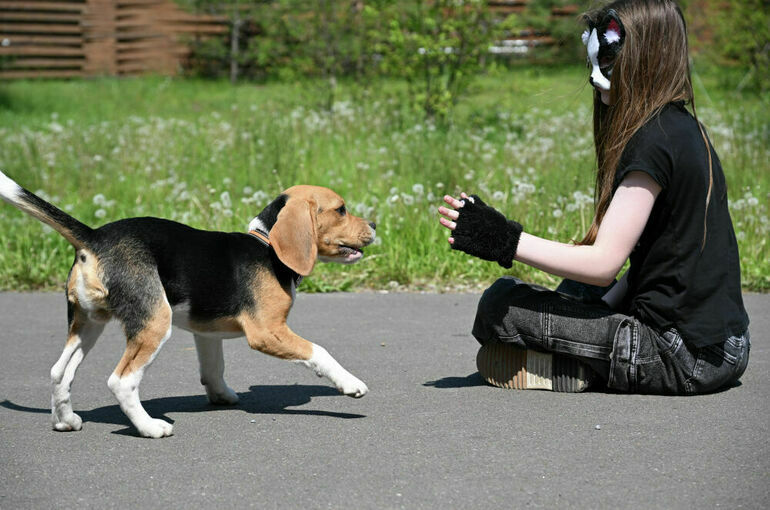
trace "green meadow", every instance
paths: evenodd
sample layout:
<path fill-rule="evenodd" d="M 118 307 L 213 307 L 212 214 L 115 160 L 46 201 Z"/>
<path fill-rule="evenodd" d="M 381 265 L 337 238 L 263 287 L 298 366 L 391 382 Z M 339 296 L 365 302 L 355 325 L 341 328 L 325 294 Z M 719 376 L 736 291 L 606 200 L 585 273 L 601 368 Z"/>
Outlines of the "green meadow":
<path fill-rule="evenodd" d="M 356 266 L 320 264 L 299 290 L 311 292 L 364 290 L 455 291 L 482 289 L 507 271 L 496 265 L 449 250 L 446 230 L 439 226 L 437 209 L 444 194 L 477 193 L 534 234 L 566 242 L 581 237 L 592 219 L 594 157 L 591 130 L 591 93 L 582 67 L 544 67 L 503 71 L 480 77 L 456 107 L 449 122 L 434 124 L 408 106 L 404 84 L 382 81 L 363 87 L 341 83 L 332 111 L 323 108 L 325 96 L 318 83 L 256 85 L 168 78 L 106 79 L 75 81 L 21 81 L 0 83 L 0 169 L 22 185 L 93 227 L 128 216 L 156 216 L 180 221 L 199 228 L 243 232 L 251 218 L 284 189 L 299 182 L 330 187 L 346 198 L 350 212 L 377 222 L 378 239 Z M 770 96 L 738 92 L 721 69 L 695 73 L 697 108 L 719 154 L 728 180 L 730 207 L 740 248 L 744 290 L 770 291 L 770 259 L 767 240 L 770 229 Z M 0 204 L 0 289 L 61 289 L 73 257 L 72 247 L 53 231 L 6 204 Z M 551 287 L 557 279 L 517 263 L 508 273 Z"/>

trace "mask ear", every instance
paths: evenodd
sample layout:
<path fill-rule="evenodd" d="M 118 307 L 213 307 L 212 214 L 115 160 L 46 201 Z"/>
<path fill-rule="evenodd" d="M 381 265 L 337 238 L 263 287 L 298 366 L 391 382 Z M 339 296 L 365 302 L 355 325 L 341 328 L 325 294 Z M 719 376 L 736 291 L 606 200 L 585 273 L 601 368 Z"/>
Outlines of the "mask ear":
<path fill-rule="evenodd" d="M 316 231 L 316 206 L 315 202 L 290 197 L 286 204 L 279 213 L 275 224 L 269 234 L 271 245 L 281 262 L 300 275 L 305 276 L 310 274 L 315 264 L 317 256 Z"/>
<path fill-rule="evenodd" d="M 602 24 L 605 27 L 602 36 L 607 44 L 612 46 L 613 53 L 617 53 L 624 42 L 625 36 L 625 29 L 617 13 L 614 9 L 610 9 L 607 14 Z"/>

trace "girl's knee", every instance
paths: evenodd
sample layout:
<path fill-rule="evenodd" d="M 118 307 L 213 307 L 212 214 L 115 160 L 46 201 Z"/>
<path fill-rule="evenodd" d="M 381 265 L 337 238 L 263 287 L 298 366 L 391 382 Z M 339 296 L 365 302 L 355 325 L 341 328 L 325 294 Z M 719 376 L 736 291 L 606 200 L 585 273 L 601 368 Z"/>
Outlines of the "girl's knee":
<path fill-rule="evenodd" d="M 538 292 L 529 285 L 514 277 L 507 276 L 500 278 L 484 291 L 478 305 L 472 333 L 481 344 L 501 341 L 501 338 L 510 338 L 518 335 L 515 323 L 515 311 L 521 303 L 531 297 L 533 292 Z"/>

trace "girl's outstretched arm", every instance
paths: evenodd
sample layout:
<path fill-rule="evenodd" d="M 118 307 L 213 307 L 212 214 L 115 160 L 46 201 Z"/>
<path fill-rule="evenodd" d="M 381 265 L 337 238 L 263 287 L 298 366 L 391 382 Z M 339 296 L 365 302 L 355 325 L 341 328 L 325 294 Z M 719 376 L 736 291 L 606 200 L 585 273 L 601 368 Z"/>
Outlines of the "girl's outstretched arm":
<path fill-rule="evenodd" d="M 648 174 L 635 170 L 626 176 L 616 191 L 601 224 L 594 245 L 576 245 L 552 241 L 522 232 L 515 255 L 516 260 L 554 275 L 604 287 L 613 281 L 632 251 L 643 231 L 661 188 Z M 447 195 L 443 200 L 455 209 L 440 207 L 439 211 L 444 217 L 440 218 L 440 223 L 451 230 L 455 230 L 457 218 L 462 214 L 463 201 Z M 460 198 L 467 199 L 467 195 L 463 193 Z M 453 243 L 454 239 L 450 237 L 448 242 Z"/>

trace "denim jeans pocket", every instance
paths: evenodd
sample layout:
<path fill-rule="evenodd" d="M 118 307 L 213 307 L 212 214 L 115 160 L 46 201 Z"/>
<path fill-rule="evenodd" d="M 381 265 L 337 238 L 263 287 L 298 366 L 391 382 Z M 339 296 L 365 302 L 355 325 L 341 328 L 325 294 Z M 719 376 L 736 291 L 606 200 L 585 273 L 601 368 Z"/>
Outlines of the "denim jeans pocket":
<path fill-rule="evenodd" d="M 638 345 L 633 367 L 635 373 L 636 391 L 640 393 L 657 394 L 680 394 L 684 392 L 684 383 L 690 376 L 695 365 L 695 357 L 685 344 L 682 338 L 676 330 L 672 329 L 660 333 L 651 328 L 639 325 Z"/>
<path fill-rule="evenodd" d="M 697 364 L 697 349 L 690 348 L 675 329 L 658 332 L 642 326 L 639 337 L 639 350 L 636 360 L 636 371 L 637 391 L 641 393 L 664 394 L 684 394 L 688 393 L 686 382 L 691 378 Z"/>
<path fill-rule="evenodd" d="M 706 346 L 698 350 L 698 358 L 692 376 L 686 383 L 688 393 L 704 393 L 716 390 L 736 381 L 742 374 L 745 369 L 748 358 L 748 334 L 729 338 L 723 343 Z"/>

